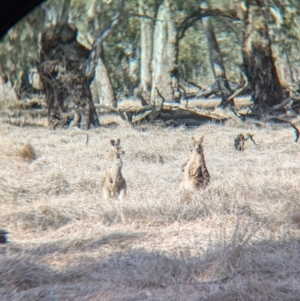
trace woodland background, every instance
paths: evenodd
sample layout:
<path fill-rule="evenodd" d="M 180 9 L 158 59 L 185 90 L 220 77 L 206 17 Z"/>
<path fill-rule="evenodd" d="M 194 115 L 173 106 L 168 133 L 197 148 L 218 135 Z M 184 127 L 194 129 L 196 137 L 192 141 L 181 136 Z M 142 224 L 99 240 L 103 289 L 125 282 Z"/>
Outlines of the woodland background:
<path fill-rule="evenodd" d="M 234 0 L 212 1 L 108 1 L 92 0 L 88 1 L 72 0 L 59 1 L 51 0 L 43 4 L 14 27 L 0 43 L 0 72 L 3 83 L 8 82 L 13 86 L 19 99 L 28 99 L 36 93 L 46 94 L 46 105 L 50 128 L 76 126 L 87 128 L 98 125 L 97 110 L 102 107 L 113 111 L 121 100 L 130 98 L 141 101 L 146 109 L 139 109 L 138 121 L 157 116 L 157 111 L 162 112 L 165 102 L 178 103 L 192 99 L 206 99 L 210 97 L 219 97 L 221 106 L 239 109 L 238 102 L 240 96 L 247 94 L 250 98 L 246 105 L 247 109 L 238 113 L 233 111 L 239 118 L 251 116 L 257 118 L 268 115 L 291 115 L 286 121 L 294 120 L 299 112 L 299 34 L 300 12 L 299 0 L 254 0 L 240 1 Z M 197 116 L 211 117 L 210 113 L 197 111 Z M 132 121 L 131 113 L 120 116 Z M 51 44 L 51 39 L 51 35 L 55 35 L 55 41 Z M 224 113 L 219 119 L 226 119 Z M 71 35 L 66 37 L 68 30 Z"/>

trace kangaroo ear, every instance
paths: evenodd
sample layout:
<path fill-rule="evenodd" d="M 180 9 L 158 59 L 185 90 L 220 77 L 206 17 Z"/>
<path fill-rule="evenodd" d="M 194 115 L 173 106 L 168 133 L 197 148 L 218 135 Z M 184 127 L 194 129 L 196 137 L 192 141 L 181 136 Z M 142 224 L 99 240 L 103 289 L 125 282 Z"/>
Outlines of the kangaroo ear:
<path fill-rule="evenodd" d="M 204 139 L 204 136 L 202 136 L 199 141 L 200 145 L 203 141 Z"/>
<path fill-rule="evenodd" d="M 118 138 L 116 141 L 116 145 L 120 145 L 121 140 Z"/>
<path fill-rule="evenodd" d="M 115 144 L 115 140 L 111 139 L 110 142 L 113 147 Z"/>

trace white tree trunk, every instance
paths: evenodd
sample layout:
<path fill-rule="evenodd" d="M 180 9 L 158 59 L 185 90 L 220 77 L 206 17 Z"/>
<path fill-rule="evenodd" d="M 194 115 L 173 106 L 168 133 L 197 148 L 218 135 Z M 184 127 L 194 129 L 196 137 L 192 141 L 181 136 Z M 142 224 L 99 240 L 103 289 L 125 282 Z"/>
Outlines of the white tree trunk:
<path fill-rule="evenodd" d="M 114 93 L 112 88 L 111 83 L 108 72 L 103 60 L 103 48 L 99 47 L 97 55 L 95 71 L 94 78 L 90 85 L 93 101 L 94 103 L 98 103 L 110 106 L 111 107 L 116 107 L 116 102 Z M 96 0 L 92 0 L 88 14 L 88 39 L 91 44 L 93 44 L 95 40 L 95 35 L 99 35 L 100 29 L 99 19 L 100 19 L 102 11 L 102 1 Z"/>
<path fill-rule="evenodd" d="M 99 57 L 96 65 L 94 78 L 92 82 L 91 83 L 91 88 L 93 100 L 96 103 L 107 105 L 111 107 L 116 107 L 116 102 L 114 93 L 111 84 L 107 69 L 101 57 Z"/>
<path fill-rule="evenodd" d="M 171 4 L 169 0 L 164 0 L 162 4 L 160 5 L 154 30 L 153 41 L 152 79 L 151 103 L 154 105 L 162 101 L 161 97 L 167 101 L 179 101 L 180 97 L 178 86 L 178 66 L 177 62 L 178 54 L 178 37 L 171 8 Z"/>
<path fill-rule="evenodd" d="M 154 21 L 145 17 L 141 17 L 141 53 L 140 62 L 141 60 L 140 67 L 140 87 L 141 95 L 143 99 L 146 103 L 150 104 L 150 97 L 152 80 L 151 67 L 152 55 L 153 45 L 152 44 Z M 139 13 L 144 16 L 145 14 L 149 15 L 149 9 L 146 5 L 143 0 L 139 0 Z"/>
<path fill-rule="evenodd" d="M 136 87 L 138 86 L 139 82 L 138 76 L 139 66 L 139 54 L 138 50 L 134 48 L 133 44 L 129 44 L 127 47 L 122 49 L 122 54 L 121 63 L 123 74 L 123 80 L 124 96 L 132 96 L 134 93 Z"/>

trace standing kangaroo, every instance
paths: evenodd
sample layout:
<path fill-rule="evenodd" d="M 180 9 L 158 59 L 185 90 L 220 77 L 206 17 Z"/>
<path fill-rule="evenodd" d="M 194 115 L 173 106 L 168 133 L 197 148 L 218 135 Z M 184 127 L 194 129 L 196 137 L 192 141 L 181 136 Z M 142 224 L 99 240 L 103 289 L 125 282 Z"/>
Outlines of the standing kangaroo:
<path fill-rule="evenodd" d="M 203 135 L 199 140 L 193 137 L 192 138 L 193 144 L 193 148 L 192 153 L 186 163 L 182 165 L 182 170 L 184 173 L 184 179 L 180 185 L 180 190 L 192 190 L 204 188 L 210 183 L 210 175 L 206 167 L 203 148 L 202 144 L 204 137 Z"/>
<path fill-rule="evenodd" d="M 125 154 L 120 145 L 120 139 L 115 140 L 110 140 L 111 145 L 111 149 L 109 153 L 108 164 L 105 177 L 102 183 L 102 187 L 103 195 L 106 200 L 110 198 L 118 198 L 122 201 L 126 195 L 126 182 L 123 176 L 121 171 L 122 167 L 122 161 L 120 155 Z"/>

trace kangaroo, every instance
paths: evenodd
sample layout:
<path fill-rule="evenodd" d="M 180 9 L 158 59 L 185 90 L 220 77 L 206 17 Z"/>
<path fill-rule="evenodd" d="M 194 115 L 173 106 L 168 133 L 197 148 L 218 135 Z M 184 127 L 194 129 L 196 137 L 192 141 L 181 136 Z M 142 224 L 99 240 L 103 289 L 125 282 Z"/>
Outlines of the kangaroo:
<path fill-rule="evenodd" d="M 239 151 L 243 151 L 244 149 L 245 140 L 246 142 L 249 138 L 255 145 L 257 145 L 253 138 L 254 135 L 249 134 L 248 133 L 246 137 L 244 134 L 240 134 L 235 138 L 234 143 L 234 147 Z"/>
<path fill-rule="evenodd" d="M 204 137 L 203 135 L 199 140 L 193 137 L 192 138 L 193 144 L 193 148 L 192 153 L 186 163 L 182 165 L 182 170 L 184 173 L 184 179 L 180 185 L 180 190 L 193 190 L 197 189 L 206 188 L 210 181 L 210 175 L 206 166 L 205 161 L 203 148 L 202 144 Z"/>
<path fill-rule="evenodd" d="M 234 148 L 235 146 L 236 150 L 243 151 L 244 149 L 244 145 L 245 141 L 249 140 L 242 134 L 240 134 L 235 138 L 234 143 Z"/>
<path fill-rule="evenodd" d="M 110 140 L 111 145 L 111 149 L 109 153 L 108 164 L 105 177 L 102 183 L 102 189 L 103 195 L 106 200 L 110 198 L 118 198 L 122 201 L 126 195 L 126 182 L 123 176 L 121 171 L 122 167 L 122 161 L 120 155 L 125 154 L 120 145 L 120 139 L 117 139 L 117 141 L 113 140 Z"/>

